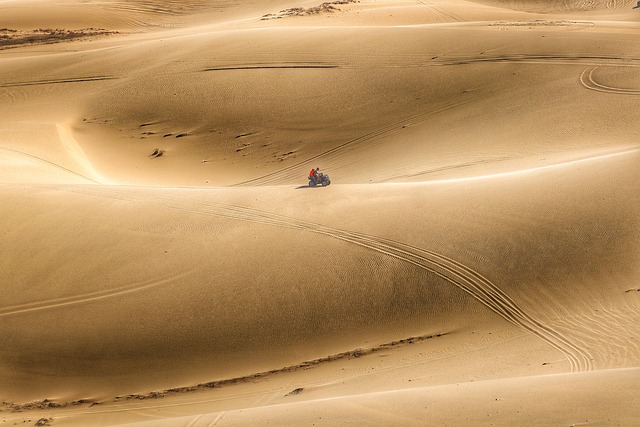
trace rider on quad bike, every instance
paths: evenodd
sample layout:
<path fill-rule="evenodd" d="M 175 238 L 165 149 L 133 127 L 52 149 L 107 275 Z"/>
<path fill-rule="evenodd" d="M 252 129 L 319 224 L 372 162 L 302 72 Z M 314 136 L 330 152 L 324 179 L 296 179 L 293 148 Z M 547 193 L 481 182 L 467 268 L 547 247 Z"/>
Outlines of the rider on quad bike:
<path fill-rule="evenodd" d="M 330 180 L 328 175 L 320 172 L 320 168 L 316 166 L 316 168 L 311 170 L 308 178 L 309 180 L 309 186 L 314 187 L 319 184 L 326 186 L 330 184 Z"/>

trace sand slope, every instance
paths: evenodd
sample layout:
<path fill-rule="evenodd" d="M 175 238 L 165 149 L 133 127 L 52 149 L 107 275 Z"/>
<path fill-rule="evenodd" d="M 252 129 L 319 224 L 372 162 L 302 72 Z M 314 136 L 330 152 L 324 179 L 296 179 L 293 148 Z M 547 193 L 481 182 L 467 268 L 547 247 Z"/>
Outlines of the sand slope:
<path fill-rule="evenodd" d="M 476 425 L 553 424 L 636 425 L 640 419 L 634 400 L 640 357 L 640 195 L 640 134 L 635 124 L 639 95 L 638 11 L 631 2 L 503 2 L 433 1 L 287 2 L 263 2 L 0 2 L 0 131 L 0 284 L 0 417 L 3 422 L 60 425 L 278 425 L 362 423 L 381 425 Z M 330 173 L 333 183 L 327 188 L 306 188 L 306 173 L 316 165 Z"/>
<path fill-rule="evenodd" d="M 157 420 L 132 424 L 136 426 L 167 425 L 182 425 L 215 423 L 227 425 L 248 425 L 263 422 L 280 425 L 295 425 L 301 423 L 309 425 L 333 425 L 342 423 L 346 418 L 357 424 L 378 425 L 447 425 L 453 418 L 458 422 L 471 425 L 513 425 L 514 420 L 534 425 L 574 425 L 587 424 L 605 425 L 617 423 L 631 425 L 637 421 L 637 414 L 629 411 L 635 404 L 635 395 L 638 378 L 637 369 L 606 371 L 571 375 L 545 376 L 428 387 L 295 403 L 288 403 L 266 407 L 198 415 L 178 418 L 163 422 Z M 607 388 L 616 390 L 616 401 L 608 401 L 592 390 L 594 381 Z M 531 388 L 540 391 L 541 395 L 530 393 Z"/>

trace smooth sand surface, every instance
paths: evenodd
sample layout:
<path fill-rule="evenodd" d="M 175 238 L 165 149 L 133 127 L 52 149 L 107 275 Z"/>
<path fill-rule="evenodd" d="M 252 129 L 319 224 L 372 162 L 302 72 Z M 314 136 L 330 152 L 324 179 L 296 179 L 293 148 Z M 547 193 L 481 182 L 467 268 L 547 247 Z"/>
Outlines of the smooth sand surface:
<path fill-rule="evenodd" d="M 3 425 L 103 426 L 324 425 L 638 425 L 640 374 L 640 156 L 640 12 L 632 1 L 464 0 L 373 1 L 78 1 L 0 0 L 0 302 L 0 418 Z M 308 188 L 305 176 L 315 166 L 331 175 L 330 187 Z"/>

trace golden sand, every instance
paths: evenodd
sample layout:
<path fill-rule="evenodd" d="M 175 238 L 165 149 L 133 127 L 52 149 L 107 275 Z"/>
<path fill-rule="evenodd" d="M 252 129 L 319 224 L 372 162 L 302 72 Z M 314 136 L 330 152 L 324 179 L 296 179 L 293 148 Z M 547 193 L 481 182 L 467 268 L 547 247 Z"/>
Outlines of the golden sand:
<path fill-rule="evenodd" d="M 93 426 L 378 425 L 639 425 L 637 398 L 640 378 L 640 142 L 640 12 L 632 1 L 466 0 L 342 1 L 80 1 L 9 0 L 0 2 L 0 219 L 0 424 L 11 425 Z M 315 166 L 332 176 L 329 187 L 307 188 L 307 174 Z"/>

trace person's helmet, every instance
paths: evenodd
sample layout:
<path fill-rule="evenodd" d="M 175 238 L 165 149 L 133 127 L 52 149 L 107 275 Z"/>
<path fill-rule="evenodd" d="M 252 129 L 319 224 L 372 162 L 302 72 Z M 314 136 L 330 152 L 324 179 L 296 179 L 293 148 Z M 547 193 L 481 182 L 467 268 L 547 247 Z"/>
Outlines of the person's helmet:
<path fill-rule="evenodd" d="M 316 171 L 319 171 L 321 169 L 318 167 L 316 167 Z"/>

